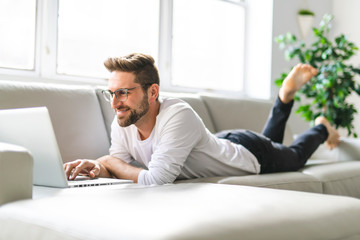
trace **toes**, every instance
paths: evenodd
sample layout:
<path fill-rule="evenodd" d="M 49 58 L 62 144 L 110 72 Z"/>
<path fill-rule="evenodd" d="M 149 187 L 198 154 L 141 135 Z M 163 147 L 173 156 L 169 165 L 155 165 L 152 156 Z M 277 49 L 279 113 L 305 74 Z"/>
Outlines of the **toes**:
<path fill-rule="evenodd" d="M 315 68 L 311 67 L 311 72 L 313 76 L 316 76 L 318 72 L 319 71 Z"/>
<path fill-rule="evenodd" d="M 329 148 L 331 150 L 335 148 L 339 145 L 340 141 L 340 136 L 335 129 L 330 130 L 332 131 L 329 136 L 328 139 L 325 144 L 326 144 L 327 148 Z"/>

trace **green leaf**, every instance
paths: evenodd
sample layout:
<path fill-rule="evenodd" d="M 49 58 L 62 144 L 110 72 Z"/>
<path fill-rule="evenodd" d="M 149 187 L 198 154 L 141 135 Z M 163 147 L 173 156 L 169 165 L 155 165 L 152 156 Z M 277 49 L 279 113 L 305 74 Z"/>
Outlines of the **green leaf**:
<path fill-rule="evenodd" d="M 281 87 L 284 79 L 280 78 L 275 80 L 275 84 L 277 87 Z"/>
<path fill-rule="evenodd" d="M 315 36 L 319 36 L 321 34 L 319 29 L 315 28 L 313 28 L 314 37 Z"/>
<path fill-rule="evenodd" d="M 309 62 L 307 63 L 311 62 L 312 58 L 312 55 L 310 50 L 306 50 L 304 54 L 306 62 Z"/>
<path fill-rule="evenodd" d="M 293 43 L 297 41 L 297 40 L 296 36 L 290 33 L 287 33 L 286 36 L 286 38 L 289 43 Z"/>
<path fill-rule="evenodd" d="M 305 112 L 310 110 L 311 105 L 310 104 L 306 104 L 306 105 L 299 106 L 298 110 L 296 112 L 300 113 L 301 112 Z"/>

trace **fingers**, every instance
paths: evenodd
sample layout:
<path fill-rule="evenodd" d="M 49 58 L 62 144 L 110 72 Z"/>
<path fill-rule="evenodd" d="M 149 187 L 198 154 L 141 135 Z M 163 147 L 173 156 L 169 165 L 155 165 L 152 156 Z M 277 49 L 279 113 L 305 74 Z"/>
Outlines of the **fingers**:
<path fill-rule="evenodd" d="M 64 168 L 66 175 L 66 176 L 69 180 L 73 180 L 81 173 L 87 174 L 90 178 L 94 178 L 99 175 L 100 171 L 100 169 L 99 165 L 96 161 L 90 160 L 77 160 L 72 162 L 66 163 L 64 164 Z"/>
<path fill-rule="evenodd" d="M 64 164 L 64 169 L 67 179 L 71 179 L 69 178 L 74 168 L 76 168 L 81 162 L 81 160 L 75 160 L 77 161 L 69 162 Z"/>
<path fill-rule="evenodd" d="M 89 176 L 90 178 L 94 178 L 99 175 L 100 171 L 100 169 L 96 167 L 94 169 L 89 172 Z"/>
<path fill-rule="evenodd" d="M 73 180 L 79 173 L 84 173 L 88 175 L 92 178 L 93 178 L 99 175 L 100 171 L 100 168 L 98 162 L 91 160 L 82 160 L 80 164 L 75 168 L 71 176 Z"/>

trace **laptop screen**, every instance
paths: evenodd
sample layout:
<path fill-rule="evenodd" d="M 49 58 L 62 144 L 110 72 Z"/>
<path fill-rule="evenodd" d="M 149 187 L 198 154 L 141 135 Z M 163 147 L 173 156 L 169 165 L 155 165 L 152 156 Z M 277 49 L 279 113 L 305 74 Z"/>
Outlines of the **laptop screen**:
<path fill-rule="evenodd" d="M 63 164 L 48 111 L 46 107 L 37 107 L 35 108 L 9 109 L 5 110 L 0 110 L 0 141 L 22 146 L 29 150 L 34 160 L 34 185 L 50 186 L 55 187 L 67 187 L 67 182 L 63 168 Z"/>

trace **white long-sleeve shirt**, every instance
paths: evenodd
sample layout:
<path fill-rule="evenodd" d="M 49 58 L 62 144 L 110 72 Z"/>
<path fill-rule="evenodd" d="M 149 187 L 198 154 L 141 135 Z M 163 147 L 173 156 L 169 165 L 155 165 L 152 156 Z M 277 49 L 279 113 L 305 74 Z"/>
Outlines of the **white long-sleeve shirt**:
<path fill-rule="evenodd" d="M 188 179 L 204 177 L 240 175 L 256 174 L 260 172 L 260 166 L 254 155 L 242 146 L 233 143 L 227 140 L 218 138 L 208 131 L 201 119 L 191 107 L 186 103 L 179 99 L 165 98 L 160 98 L 160 110 L 156 119 L 156 123 L 149 138 L 142 141 L 135 125 L 131 125 L 127 127 L 119 127 L 116 116 L 112 125 L 110 155 L 118 158 L 128 163 L 135 160 L 145 165 L 148 169 L 140 172 L 138 179 L 138 184 L 160 184 L 171 183 L 178 179 Z"/>

